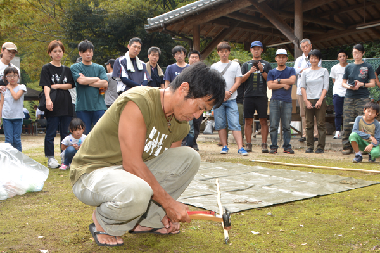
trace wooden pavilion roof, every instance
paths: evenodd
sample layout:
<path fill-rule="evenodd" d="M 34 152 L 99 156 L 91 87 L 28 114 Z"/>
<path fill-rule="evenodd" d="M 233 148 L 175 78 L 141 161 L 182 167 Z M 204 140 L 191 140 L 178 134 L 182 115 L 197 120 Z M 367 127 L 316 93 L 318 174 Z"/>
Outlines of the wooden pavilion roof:
<path fill-rule="evenodd" d="M 199 29 L 200 38 L 222 39 L 233 42 L 246 43 L 256 40 L 262 41 L 265 46 L 275 46 L 282 45 L 291 51 L 304 37 L 309 38 L 315 48 L 323 49 L 343 45 L 372 41 L 380 39 L 380 0 L 200 0 L 156 17 L 148 19 L 148 24 L 144 26 L 147 32 L 165 32 L 174 36 L 191 40 L 194 34 L 194 29 Z M 295 34 L 294 30 L 295 24 L 295 1 L 301 1 L 303 20 L 303 38 L 296 38 L 292 37 L 291 33 Z M 363 29 L 356 29 L 364 26 L 369 26 Z"/>

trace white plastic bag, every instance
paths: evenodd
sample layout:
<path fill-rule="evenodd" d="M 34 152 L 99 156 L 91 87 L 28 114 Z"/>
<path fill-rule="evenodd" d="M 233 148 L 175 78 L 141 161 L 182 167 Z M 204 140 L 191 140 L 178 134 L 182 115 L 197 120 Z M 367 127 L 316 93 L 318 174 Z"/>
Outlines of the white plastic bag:
<path fill-rule="evenodd" d="M 213 120 L 209 120 L 206 122 L 205 131 L 204 129 L 203 134 L 213 134 L 213 124 L 214 124 Z"/>
<path fill-rule="evenodd" d="M 17 150 L 7 143 L 1 143 L 0 146 L 0 200 L 4 200 L 11 197 L 29 192 L 41 191 L 49 173 L 49 169 L 35 161 Z"/>

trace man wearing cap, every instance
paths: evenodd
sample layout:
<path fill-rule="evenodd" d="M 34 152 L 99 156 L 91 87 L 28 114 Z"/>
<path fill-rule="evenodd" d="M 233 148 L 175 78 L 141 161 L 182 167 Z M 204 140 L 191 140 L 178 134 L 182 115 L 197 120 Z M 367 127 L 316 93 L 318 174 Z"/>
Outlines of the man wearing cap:
<path fill-rule="evenodd" d="M 0 86 L 5 86 L 4 82 L 3 81 L 3 75 L 5 68 L 10 67 L 15 67 L 19 72 L 20 74 L 20 69 L 10 62 L 12 61 L 15 56 L 16 53 L 18 53 L 16 45 L 12 42 L 5 42 L 2 46 L 1 50 L 0 69 Z"/>
<path fill-rule="evenodd" d="M 244 85 L 244 110 L 246 145 L 246 150 L 251 152 L 252 148 L 251 139 L 254 114 L 256 110 L 260 121 L 262 138 L 262 153 L 268 153 L 267 142 L 268 131 L 267 118 L 267 74 L 272 68 L 269 63 L 261 58 L 261 55 L 263 51 L 263 44 L 259 41 L 253 41 L 250 50 L 253 56 L 253 59 L 243 64 L 241 71 L 243 75 L 242 80 L 242 85 Z"/>
<path fill-rule="evenodd" d="M 301 75 L 304 70 L 311 67 L 310 60 L 309 62 L 308 55 L 309 53 L 312 49 L 312 45 L 310 40 L 308 39 L 303 39 L 300 43 L 300 47 L 303 53 L 301 56 L 296 59 L 294 67 L 296 72 L 297 78 L 297 88 L 296 95 L 297 93 L 297 98 L 300 108 L 300 115 L 302 122 L 302 137 L 298 140 L 301 142 L 305 142 L 306 140 L 306 124 L 305 109 L 305 105 L 301 92 Z M 316 119 L 314 119 L 314 138 L 317 139 L 318 135 Z M 320 60 L 318 66 L 322 68 L 322 60 Z"/>
<path fill-rule="evenodd" d="M 105 103 L 108 109 L 110 107 L 117 98 L 118 97 L 117 90 L 117 81 L 113 78 L 112 77 L 113 70 L 113 66 L 115 62 L 115 59 L 109 59 L 105 64 L 107 72 L 106 74 L 108 79 L 108 86 L 106 91 L 105 92 Z"/>
<path fill-rule="evenodd" d="M 267 84 L 269 89 L 272 89 L 272 96 L 270 102 L 270 136 L 272 145 L 270 147 L 270 154 L 276 154 L 278 149 L 277 142 L 277 134 L 280 120 L 281 120 L 282 128 L 284 135 L 284 141 L 283 145 L 284 153 L 295 154 L 290 145 L 291 135 L 291 131 L 290 127 L 292 110 L 292 103 L 291 92 L 293 84 L 296 82 L 296 73 L 294 68 L 285 66 L 288 59 L 287 51 L 284 49 L 277 49 L 275 59 L 277 63 L 277 68 L 270 70 L 267 76 Z"/>

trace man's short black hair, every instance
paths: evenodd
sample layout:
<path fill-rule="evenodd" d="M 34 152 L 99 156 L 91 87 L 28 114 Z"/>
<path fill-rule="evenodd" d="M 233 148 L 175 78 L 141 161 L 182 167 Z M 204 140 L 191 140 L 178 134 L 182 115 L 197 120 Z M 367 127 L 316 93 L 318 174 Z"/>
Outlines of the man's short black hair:
<path fill-rule="evenodd" d="M 184 69 L 174 80 L 169 86 L 173 91 L 179 88 L 183 82 L 187 82 L 189 85 L 189 91 L 186 98 L 202 98 L 208 96 L 210 96 L 209 102 L 210 101 L 214 100 L 214 104 L 217 108 L 224 102 L 225 92 L 225 88 L 226 84 L 224 79 L 222 75 L 217 71 L 209 68 L 204 62 L 198 62 Z"/>
<path fill-rule="evenodd" d="M 311 56 L 315 56 L 320 60 L 322 58 L 322 54 L 321 54 L 320 50 L 316 49 L 312 50 L 311 50 L 308 55 L 309 60 Z"/>
<path fill-rule="evenodd" d="M 161 54 L 161 52 L 160 48 L 153 46 L 149 48 L 148 51 L 148 55 L 149 55 L 153 52 L 158 53 L 159 57 Z"/>
<path fill-rule="evenodd" d="M 353 48 L 353 49 L 357 49 L 359 51 L 363 53 L 365 52 L 364 46 L 361 44 L 356 44 Z"/>
<path fill-rule="evenodd" d="M 344 53 L 348 58 L 348 56 L 347 52 L 343 49 L 340 49 L 338 52 L 338 56 L 340 53 Z"/>
<path fill-rule="evenodd" d="M 94 51 L 94 46 L 91 42 L 86 39 L 86 40 L 83 41 L 78 44 L 78 48 L 79 52 L 83 53 L 87 51 L 88 49 L 92 49 L 90 50 Z"/>
<path fill-rule="evenodd" d="M 364 110 L 365 110 L 369 108 L 377 112 L 375 113 L 378 114 L 379 114 L 379 104 L 373 102 L 369 102 L 364 105 Z"/>
<path fill-rule="evenodd" d="M 115 62 L 115 59 L 112 59 L 108 60 L 105 64 L 106 66 L 110 64 L 110 65 L 112 69 Z"/>
<path fill-rule="evenodd" d="M 141 44 L 142 47 L 142 42 L 140 38 L 138 37 L 132 37 L 134 38 L 130 39 L 129 43 L 130 47 L 134 42 L 137 42 Z"/>
<path fill-rule="evenodd" d="M 188 58 L 190 58 L 191 54 L 197 54 L 199 57 L 200 60 L 201 56 L 201 55 L 199 51 L 195 50 L 190 50 L 188 54 Z"/>
<path fill-rule="evenodd" d="M 187 50 L 182 46 L 178 45 L 176 46 L 172 49 L 172 53 L 173 57 L 177 52 L 184 52 L 185 57 L 187 52 Z"/>

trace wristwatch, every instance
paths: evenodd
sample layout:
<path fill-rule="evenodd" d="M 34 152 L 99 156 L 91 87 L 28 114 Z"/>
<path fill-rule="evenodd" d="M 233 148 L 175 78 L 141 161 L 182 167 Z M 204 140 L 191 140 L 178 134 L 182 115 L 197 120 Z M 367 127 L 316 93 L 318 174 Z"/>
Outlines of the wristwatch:
<path fill-rule="evenodd" d="M 279 77 L 277 80 L 278 83 L 281 83 L 281 79 Z"/>

